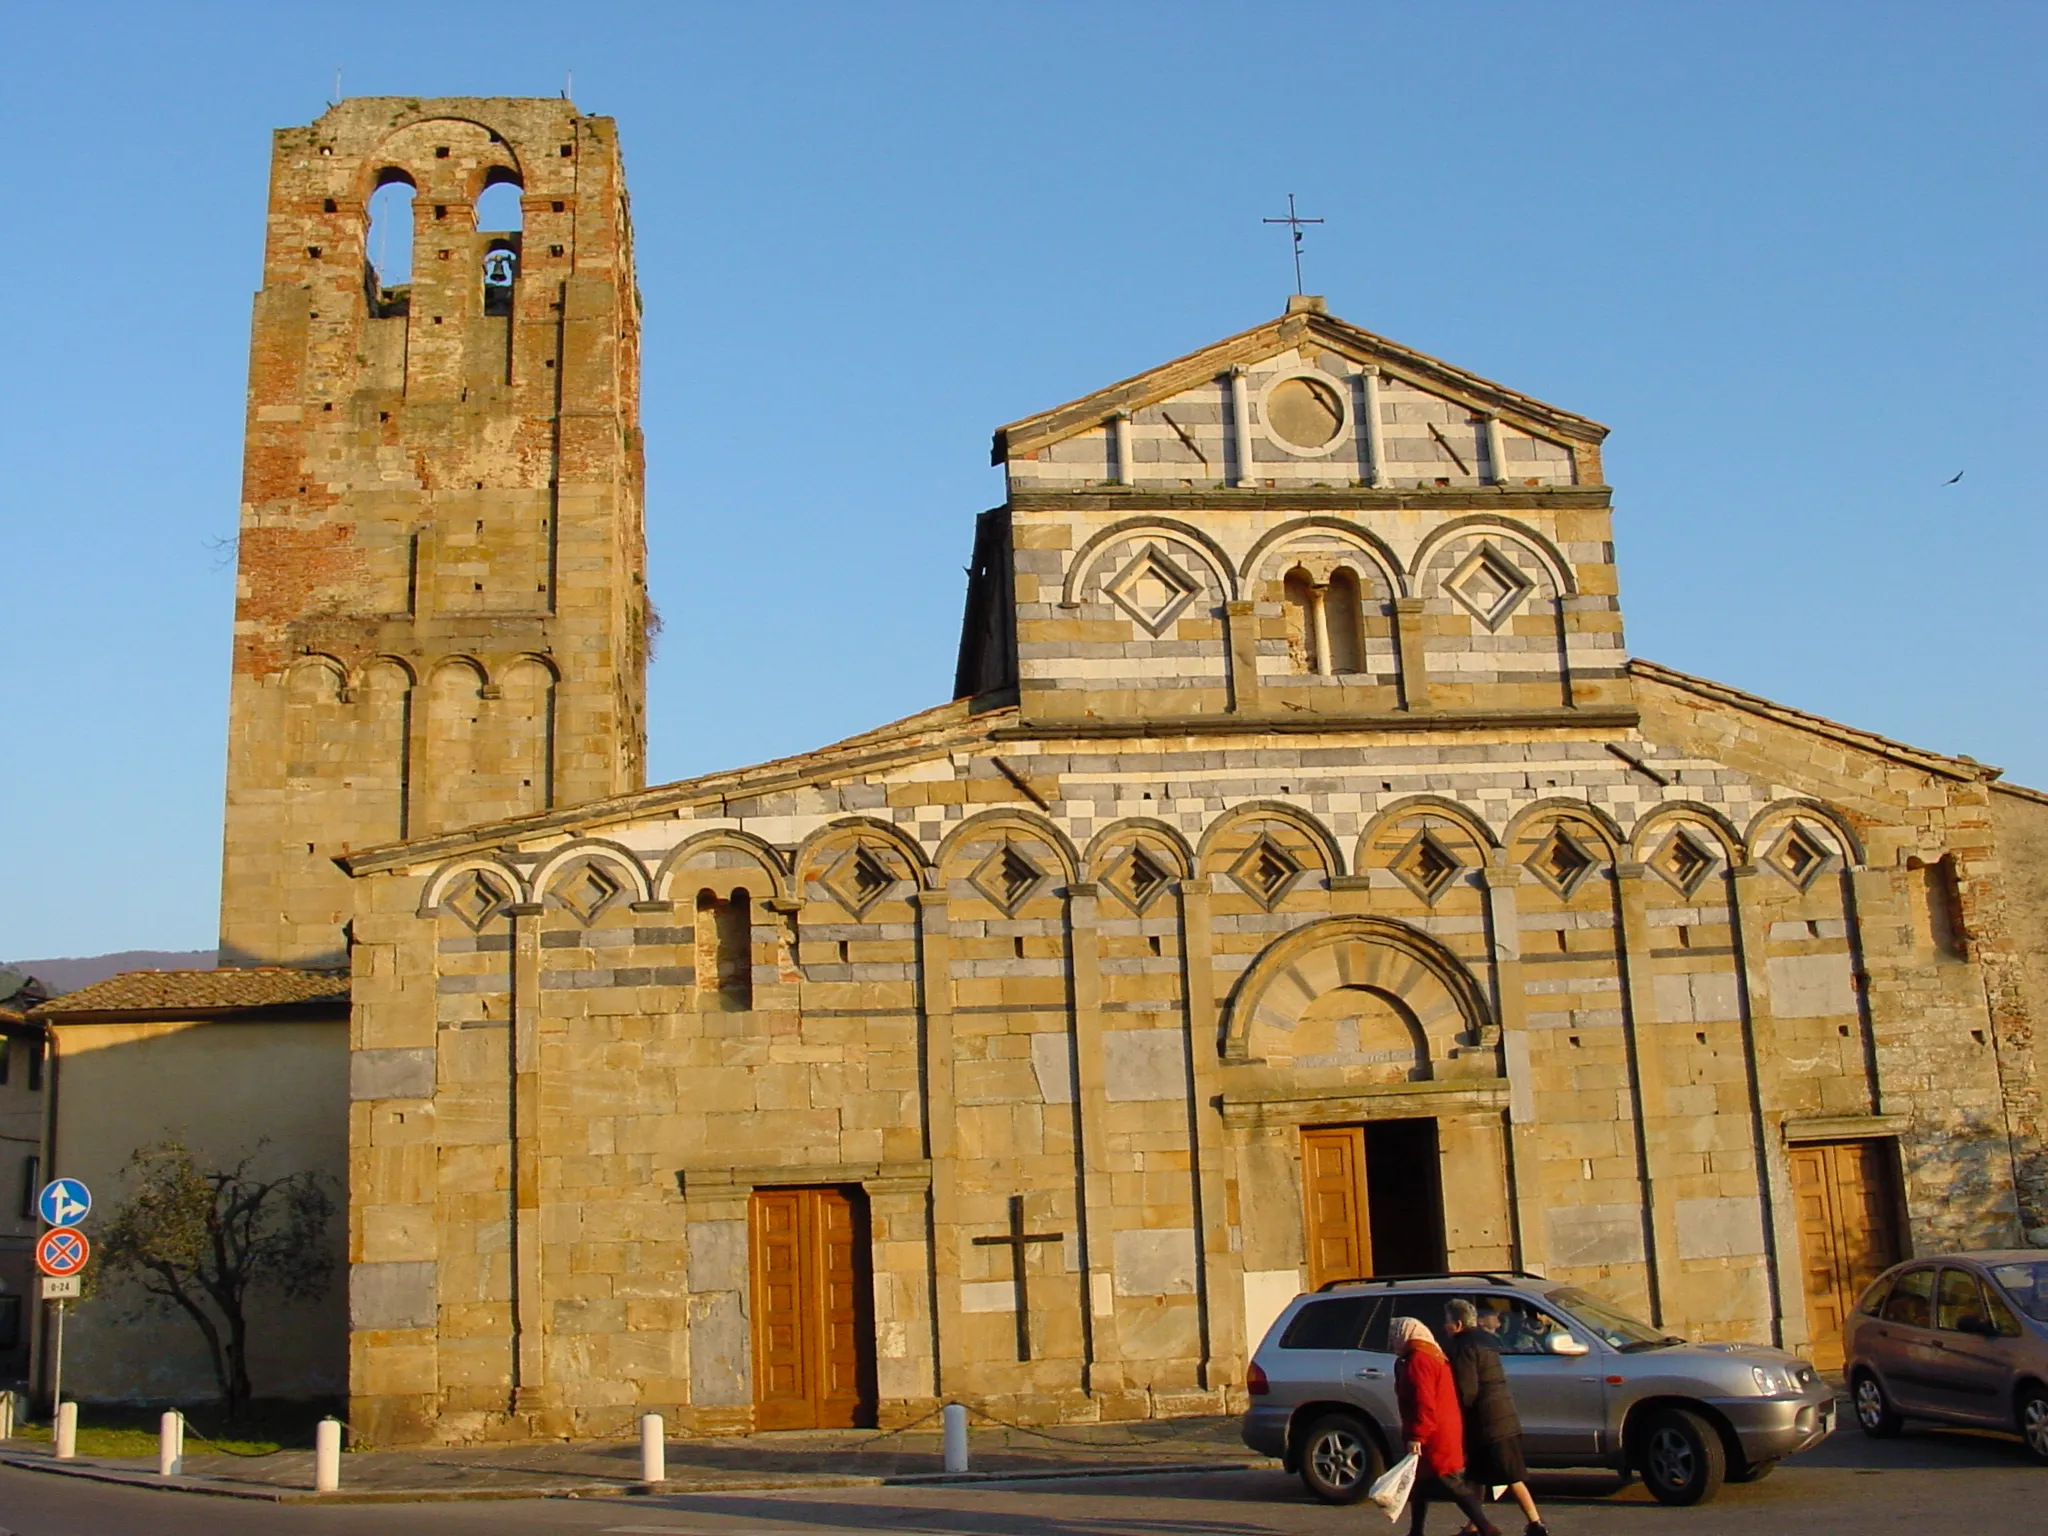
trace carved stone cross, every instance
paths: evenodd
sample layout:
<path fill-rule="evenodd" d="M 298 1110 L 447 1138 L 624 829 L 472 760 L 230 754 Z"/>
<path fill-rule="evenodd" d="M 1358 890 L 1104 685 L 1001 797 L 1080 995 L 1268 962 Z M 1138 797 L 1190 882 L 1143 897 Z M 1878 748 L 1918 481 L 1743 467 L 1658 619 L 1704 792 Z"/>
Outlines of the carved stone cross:
<path fill-rule="evenodd" d="M 1057 1242 L 1063 1239 L 1064 1233 L 1028 1234 L 1025 1230 L 1024 1199 L 1023 1195 L 1011 1195 L 1008 1202 L 1009 1230 L 1008 1235 L 975 1237 L 972 1241 L 975 1246 L 1007 1246 L 1011 1249 L 1016 1325 L 1017 1359 L 1021 1362 L 1031 1359 L 1030 1346 L 1026 1246 L 1030 1244 Z"/>

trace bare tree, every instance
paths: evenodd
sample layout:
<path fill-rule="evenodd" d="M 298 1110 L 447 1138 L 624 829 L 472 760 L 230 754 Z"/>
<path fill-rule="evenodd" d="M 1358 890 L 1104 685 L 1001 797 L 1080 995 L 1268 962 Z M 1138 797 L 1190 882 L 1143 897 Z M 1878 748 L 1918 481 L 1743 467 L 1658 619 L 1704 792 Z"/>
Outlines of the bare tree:
<path fill-rule="evenodd" d="M 260 1180 L 249 1175 L 254 1152 L 224 1171 L 203 1171 L 183 1144 L 169 1142 L 135 1150 L 126 1166 L 131 1195 L 115 1209 L 101 1239 L 101 1262 L 107 1274 L 131 1274 L 156 1308 L 182 1310 L 204 1337 L 227 1416 L 237 1419 L 250 1401 L 247 1304 L 252 1292 L 274 1291 L 285 1299 L 313 1299 L 325 1293 L 331 1281 L 333 1258 L 324 1239 L 335 1208 L 323 1175 L 308 1170 Z"/>

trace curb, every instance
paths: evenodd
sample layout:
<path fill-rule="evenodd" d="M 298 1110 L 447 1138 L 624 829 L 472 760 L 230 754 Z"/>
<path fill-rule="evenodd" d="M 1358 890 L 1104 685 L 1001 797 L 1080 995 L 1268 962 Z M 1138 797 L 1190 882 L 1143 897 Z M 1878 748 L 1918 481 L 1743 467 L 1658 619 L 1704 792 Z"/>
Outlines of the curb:
<path fill-rule="evenodd" d="M 660 1483 L 626 1482 L 516 1487 L 405 1489 L 344 1489 L 328 1493 L 193 1477 L 163 1478 L 151 1473 L 74 1462 L 60 1463 L 49 1457 L 0 1453 L 0 1466 L 154 1491 L 297 1505 L 487 1502 L 532 1499 L 580 1499 L 752 1492 L 842 1487 L 972 1485 L 1267 1470 L 1279 1464 L 1271 1459 L 1150 1463 L 1138 1465 L 873 1475 L 791 1473 L 749 1478 L 673 1478 Z"/>

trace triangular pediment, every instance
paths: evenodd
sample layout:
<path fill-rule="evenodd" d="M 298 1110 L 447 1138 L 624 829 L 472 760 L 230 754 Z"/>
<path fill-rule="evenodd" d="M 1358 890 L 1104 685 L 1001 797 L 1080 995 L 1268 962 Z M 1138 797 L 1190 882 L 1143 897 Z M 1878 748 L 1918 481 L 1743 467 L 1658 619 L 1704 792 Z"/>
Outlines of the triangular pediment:
<path fill-rule="evenodd" d="M 1094 483 L 1314 482 L 1420 486 L 1474 483 L 1553 485 L 1585 482 L 1580 461 L 1594 465 L 1606 428 L 1329 315 L 1313 300 L 1297 300 L 1289 313 L 1094 393 L 998 429 L 992 458 L 1022 483 L 1076 487 Z M 1234 414 L 1241 411 L 1256 440 L 1255 463 L 1228 468 Z"/>

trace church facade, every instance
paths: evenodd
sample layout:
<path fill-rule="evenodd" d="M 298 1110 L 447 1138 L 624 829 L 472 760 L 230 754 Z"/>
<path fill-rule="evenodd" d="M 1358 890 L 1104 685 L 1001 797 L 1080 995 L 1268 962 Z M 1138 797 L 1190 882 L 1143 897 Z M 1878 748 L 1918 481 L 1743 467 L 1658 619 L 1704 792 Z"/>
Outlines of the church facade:
<path fill-rule="evenodd" d="M 652 1408 L 684 1432 L 905 1423 L 956 1397 L 1039 1422 L 1230 1410 L 1263 1327 L 1302 1287 L 1368 1273 L 1523 1268 L 1582 1283 L 1677 1332 L 1775 1342 L 1838 1361 L 1841 1314 L 1878 1267 L 1917 1249 L 2048 1239 L 2037 1042 L 2048 802 L 1973 762 L 1905 746 L 1626 655 L 1600 427 L 1293 301 L 1282 317 L 995 434 L 1008 498 L 978 520 L 954 702 L 814 753 L 671 785 L 551 799 L 490 823 L 351 850 L 350 1421 L 379 1443 L 614 1432 Z"/>

